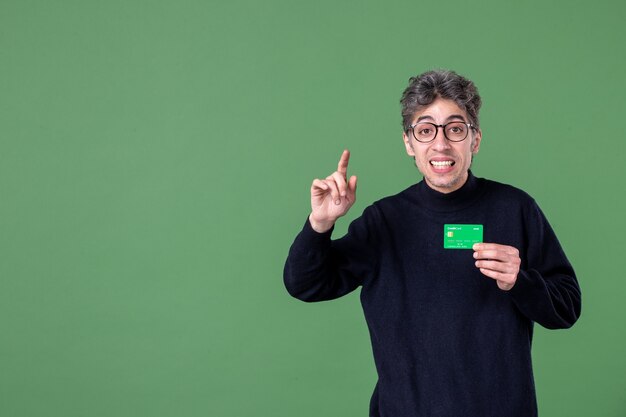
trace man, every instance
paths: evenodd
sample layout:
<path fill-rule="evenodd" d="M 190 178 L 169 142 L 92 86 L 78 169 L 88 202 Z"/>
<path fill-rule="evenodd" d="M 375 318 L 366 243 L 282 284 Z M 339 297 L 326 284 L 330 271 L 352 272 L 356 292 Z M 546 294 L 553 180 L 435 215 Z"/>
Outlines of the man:
<path fill-rule="evenodd" d="M 323 301 L 343 296 L 360 286 L 362 303 L 371 338 L 378 379 L 370 404 L 370 416 L 466 416 L 529 417 L 538 415 L 531 363 L 531 345 L 534 321 L 549 329 L 570 328 L 580 316 L 581 295 L 575 274 L 546 218 L 532 198 L 514 187 L 475 177 L 470 170 L 473 156 L 479 151 L 482 137 L 478 116 L 481 100 L 474 83 L 451 71 L 430 71 L 412 78 L 401 99 L 406 153 L 414 158 L 423 180 L 400 193 L 371 204 L 350 226 L 347 235 L 337 240 L 330 240 L 334 224 L 355 202 L 357 177 L 347 178 L 349 152 L 344 150 L 336 171 L 324 179 L 314 179 L 311 188 L 312 212 L 290 249 L 283 276 L 288 293 L 304 301 Z"/>

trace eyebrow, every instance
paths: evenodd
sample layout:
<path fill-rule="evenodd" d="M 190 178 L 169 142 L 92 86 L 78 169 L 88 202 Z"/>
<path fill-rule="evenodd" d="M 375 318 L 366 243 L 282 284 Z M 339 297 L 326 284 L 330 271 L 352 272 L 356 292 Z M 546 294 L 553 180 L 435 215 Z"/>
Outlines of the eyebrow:
<path fill-rule="evenodd" d="M 447 122 L 454 119 L 460 119 L 464 121 L 465 121 L 465 117 L 461 115 L 455 114 L 448 116 L 445 121 L 446 122 Z M 433 117 L 428 115 L 423 115 L 425 116 L 421 116 L 414 122 L 417 123 L 423 120 L 433 120 L 434 122 L 434 118 Z"/>

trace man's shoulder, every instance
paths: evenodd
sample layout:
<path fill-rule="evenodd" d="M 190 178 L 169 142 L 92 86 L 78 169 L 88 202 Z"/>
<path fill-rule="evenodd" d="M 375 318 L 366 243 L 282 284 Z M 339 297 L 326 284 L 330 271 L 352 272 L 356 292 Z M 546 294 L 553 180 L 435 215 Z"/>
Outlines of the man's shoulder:
<path fill-rule="evenodd" d="M 516 186 L 505 183 L 487 179 L 481 179 L 484 183 L 485 191 L 481 202 L 484 209 L 492 212 L 507 213 L 512 216 L 517 212 L 524 217 L 532 216 L 541 210 L 536 200 L 526 191 Z"/>
<path fill-rule="evenodd" d="M 492 198 L 509 198 L 528 203 L 534 203 L 535 201 L 533 197 L 525 191 L 513 185 L 485 178 L 478 178 L 479 183 Z"/>

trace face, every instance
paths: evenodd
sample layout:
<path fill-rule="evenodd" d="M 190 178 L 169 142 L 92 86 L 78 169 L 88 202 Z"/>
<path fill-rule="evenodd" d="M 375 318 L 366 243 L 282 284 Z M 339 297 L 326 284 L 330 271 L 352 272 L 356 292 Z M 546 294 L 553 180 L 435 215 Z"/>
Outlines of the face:
<path fill-rule="evenodd" d="M 427 184 L 438 192 L 449 193 L 459 189 L 466 182 L 473 155 L 478 152 L 482 135 L 480 130 L 470 129 L 467 138 L 460 142 L 452 142 L 446 139 L 440 127 L 436 137 L 432 142 L 426 143 L 417 142 L 411 131 L 403 134 L 403 138 L 407 153 L 415 158 L 416 166 L 423 175 Z M 459 108 L 454 101 L 438 97 L 433 103 L 416 113 L 411 124 L 421 121 L 442 125 L 452 121 L 469 122 L 466 112 Z"/>

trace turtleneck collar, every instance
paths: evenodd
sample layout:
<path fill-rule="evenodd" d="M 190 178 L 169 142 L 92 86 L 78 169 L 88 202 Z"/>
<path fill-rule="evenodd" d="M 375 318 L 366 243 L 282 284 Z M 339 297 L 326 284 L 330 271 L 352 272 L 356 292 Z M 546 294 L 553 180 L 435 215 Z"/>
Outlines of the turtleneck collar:
<path fill-rule="evenodd" d="M 416 192 L 418 199 L 418 203 L 428 210 L 440 212 L 452 212 L 464 209 L 475 202 L 482 194 L 484 190 L 482 179 L 476 178 L 469 170 L 467 179 L 461 188 L 449 193 L 442 193 L 433 189 L 427 184 L 425 178 L 416 185 Z"/>

